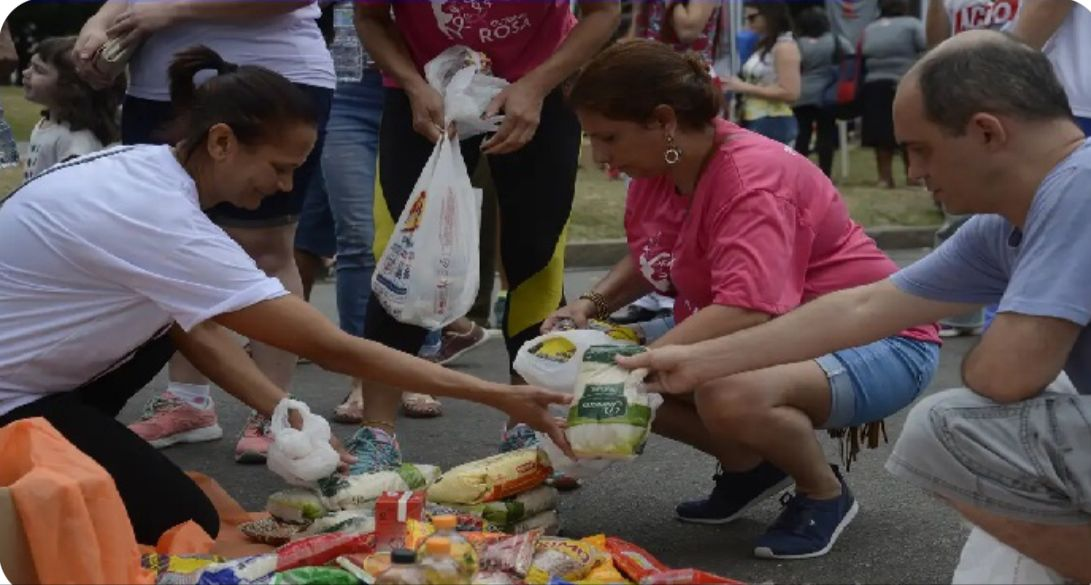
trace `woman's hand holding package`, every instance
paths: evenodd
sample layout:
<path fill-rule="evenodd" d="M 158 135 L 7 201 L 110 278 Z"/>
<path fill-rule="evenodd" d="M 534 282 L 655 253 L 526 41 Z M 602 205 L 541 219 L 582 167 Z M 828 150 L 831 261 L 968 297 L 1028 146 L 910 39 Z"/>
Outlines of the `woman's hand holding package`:
<path fill-rule="evenodd" d="M 645 383 L 648 391 L 666 394 L 691 394 L 698 386 L 718 376 L 711 375 L 707 367 L 708 361 L 701 349 L 701 344 L 688 346 L 667 346 L 631 356 L 618 356 L 617 361 L 618 365 L 628 370 L 647 369 L 649 373 Z"/>
<path fill-rule="evenodd" d="M 550 405 L 568 406 L 573 398 L 569 395 L 562 394 L 531 386 L 513 385 L 498 393 L 495 399 L 491 401 L 491 405 L 507 414 L 513 421 L 524 423 L 536 430 L 547 434 L 569 457 L 573 456 L 564 432 L 563 421 L 554 417 L 549 410 Z"/>
<path fill-rule="evenodd" d="M 504 116 L 504 120 L 498 132 L 486 140 L 481 147 L 483 152 L 490 155 L 505 154 L 519 150 L 533 139 L 540 121 L 545 94 L 539 87 L 524 78 L 504 88 L 487 107 L 483 119 L 489 119 L 502 112 Z"/>
<path fill-rule="evenodd" d="M 558 328 L 563 322 L 568 321 L 572 322 L 577 329 L 583 329 L 588 327 L 588 323 L 595 310 L 594 305 L 589 301 L 585 299 L 580 299 L 557 310 L 544 320 L 540 330 L 543 335 L 551 332 Z"/>

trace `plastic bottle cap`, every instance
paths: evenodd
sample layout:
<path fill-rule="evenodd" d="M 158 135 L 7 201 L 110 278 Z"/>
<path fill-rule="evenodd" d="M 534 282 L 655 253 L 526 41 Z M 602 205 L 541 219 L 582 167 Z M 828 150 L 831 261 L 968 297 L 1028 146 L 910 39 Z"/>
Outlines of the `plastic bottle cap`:
<path fill-rule="evenodd" d="M 427 553 L 434 554 L 446 555 L 450 553 L 451 546 L 449 539 L 441 537 L 432 537 L 426 543 Z"/>
<path fill-rule="evenodd" d="M 457 525 L 457 518 L 453 515 L 444 515 L 440 516 L 436 516 L 431 520 L 435 528 L 442 530 L 454 530 Z"/>
<path fill-rule="evenodd" d="M 416 561 L 416 554 L 414 551 L 407 549 L 395 549 L 391 554 L 391 559 L 394 564 L 414 564 Z"/>

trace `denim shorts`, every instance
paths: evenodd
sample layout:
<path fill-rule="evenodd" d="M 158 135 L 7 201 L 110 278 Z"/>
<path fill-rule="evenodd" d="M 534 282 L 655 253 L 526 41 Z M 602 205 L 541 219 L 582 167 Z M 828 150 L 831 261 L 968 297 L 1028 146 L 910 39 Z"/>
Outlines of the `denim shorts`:
<path fill-rule="evenodd" d="M 829 381 L 832 399 L 829 419 L 821 428 L 828 429 L 848 428 L 878 421 L 892 415 L 912 403 L 931 380 L 937 368 L 940 348 L 939 344 L 897 336 L 886 338 L 870 344 L 842 350 L 820 357 L 816 361 L 825 372 Z"/>
<path fill-rule="evenodd" d="M 945 391 L 928 396 L 912 409 L 885 468 L 893 475 L 934 495 L 973 506 L 1001 516 L 1037 523 L 1063 525 L 1091 523 L 1091 396 L 1078 394 L 1063 374 L 1046 391 L 1028 400 L 1002 405 L 965 388 Z"/>
<path fill-rule="evenodd" d="M 798 133 L 798 122 L 794 116 L 772 116 L 770 117 L 764 117 L 753 120 L 745 121 L 743 125 L 746 129 L 782 143 L 793 147 Z"/>

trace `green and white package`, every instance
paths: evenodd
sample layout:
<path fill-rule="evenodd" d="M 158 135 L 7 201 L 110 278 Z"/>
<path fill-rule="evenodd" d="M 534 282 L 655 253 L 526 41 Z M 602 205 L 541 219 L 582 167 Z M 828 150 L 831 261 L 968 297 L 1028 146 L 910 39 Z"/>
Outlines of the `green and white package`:
<path fill-rule="evenodd" d="M 566 436 L 576 456 L 580 458 L 632 459 L 642 452 L 648 436 L 656 407 L 661 403 L 661 398 L 645 391 L 643 380 L 647 374 L 646 370 L 627 371 L 616 365 L 615 358 L 619 355 L 631 356 L 646 350 L 638 346 L 596 345 L 589 348 L 583 354 L 572 406 L 568 413 Z"/>

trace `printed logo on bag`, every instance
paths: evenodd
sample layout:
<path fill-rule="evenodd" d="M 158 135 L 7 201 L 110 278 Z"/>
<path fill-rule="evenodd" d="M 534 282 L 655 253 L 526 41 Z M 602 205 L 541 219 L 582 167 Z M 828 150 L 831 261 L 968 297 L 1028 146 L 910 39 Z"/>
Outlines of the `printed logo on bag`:
<path fill-rule="evenodd" d="M 603 420 L 621 416 L 626 412 L 627 402 L 625 397 L 623 384 L 605 384 L 601 385 L 586 385 L 583 396 L 577 405 L 577 415 L 582 418 Z"/>
<path fill-rule="evenodd" d="M 402 232 L 413 233 L 420 225 L 427 197 L 427 191 L 422 191 L 418 197 L 414 200 L 405 224 L 402 228 Z"/>

